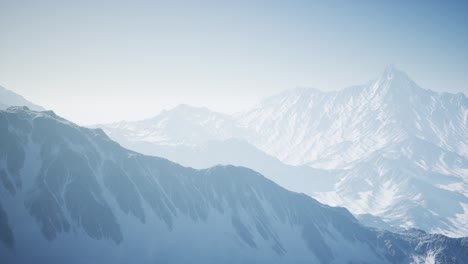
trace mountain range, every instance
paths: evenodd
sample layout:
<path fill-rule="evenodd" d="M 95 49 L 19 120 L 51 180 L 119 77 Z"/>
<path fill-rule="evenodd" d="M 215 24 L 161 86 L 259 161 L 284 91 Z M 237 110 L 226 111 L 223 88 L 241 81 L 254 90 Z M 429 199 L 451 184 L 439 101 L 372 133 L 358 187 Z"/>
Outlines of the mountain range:
<path fill-rule="evenodd" d="M 291 190 L 305 193 L 327 204 L 345 207 L 367 224 L 394 230 L 401 228 L 418 228 L 429 232 L 458 237 L 468 235 L 468 98 L 463 94 L 440 93 L 421 88 L 404 73 L 392 66 L 388 66 L 378 78 L 365 84 L 330 92 L 307 88 L 292 89 L 267 98 L 251 109 L 232 115 L 225 115 L 201 108 L 182 105 L 146 120 L 99 125 L 110 137 L 128 148 L 147 154 L 158 155 L 195 168 L 204 168 L 218 164 L 231 164 L 249 167 L 258 171 L 279 184 Z"/>
<path fill-rule="evenodd" d="M 219 166 L 198 170 L 182 166 L 165 159 L 144 155 L 124 148 L 112 140 L 101 130 L 80 127 L 58 116 L 52 111 L 33 111 L 25 107 L 11 107 L 0 112 L 0 263 L 236 263 L 426 263 L 430 262 L 453 263 L 468 263 L 468 238 L 451 238 L 441 235 L 432 235 L 419 230 L 412 230 L 396 233 L 365 227 L 344 208 L 327 206 L 306 195 L 288 191 L 254 171 L 245 167 Z"/>

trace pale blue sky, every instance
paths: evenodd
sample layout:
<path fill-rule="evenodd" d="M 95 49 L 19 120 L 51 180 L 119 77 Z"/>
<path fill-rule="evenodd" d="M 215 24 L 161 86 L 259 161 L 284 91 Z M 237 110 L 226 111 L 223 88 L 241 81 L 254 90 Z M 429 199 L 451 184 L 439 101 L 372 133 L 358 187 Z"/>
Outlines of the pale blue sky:
<path fill-rule="evenodd" d="M 303 86 L 332 90 L 366 82 L 375 77 L 390 63 L 405 71 L 421 86 L 432 90 L 455 92 L 468 90 L 468 1 L 193 1 L 42 1 L 0 0 L 0 85 L 19 93 L 34 102 L 54 110 L 59 114 L 81 124 L 138 119 L 155 115 L 163 108 L 169 108 L 181 103 L 203 106 L 226 113 L 238 111 L 251 105 L 262 98 L 285 89 Z"/>

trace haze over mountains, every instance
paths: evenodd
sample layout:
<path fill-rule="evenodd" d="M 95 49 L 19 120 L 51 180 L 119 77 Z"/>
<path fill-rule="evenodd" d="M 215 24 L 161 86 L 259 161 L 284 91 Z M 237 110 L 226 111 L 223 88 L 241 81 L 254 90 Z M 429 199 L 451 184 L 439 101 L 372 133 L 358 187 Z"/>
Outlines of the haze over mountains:
<path fill-rule="evenodd" d="M 468 236 L 468 98 L 463 94 L 438 93 L 421 88 L 404 73 L 390 65 L 377 79 L 364 85 L 355 86 L 332 92 L 324 92 L 314 89 L 300 88 L 286 91 L 266 99 L 254 108 L 232 116 L 216 113 L 204 108 L 196 108 L 184 105 L 142 121 L 100 125 L 108 135 L 126 147 L 148 154 L 163 156 L 185 165 L 202 168 L 218 164 L 231 164 L 247 166 L 260 172 L 288 189 L 306 193 L 327 204 L 345 206 L 355 214 L 371 214 L 384 220 L 386 224 L 380 223 L 379 227 L 396 228 L 416 227 L 430 232 L 441 233 L 452 236 Z"/>
<path fill-rule="evenodd" d="M 0 190 L 0 260 L 4 263 L 127 263 L 131 262 L 146 263 L 343 263 L 421 263 L 425 262 L 464 263 L 468 261 L 467 238 L 455 239 L 414 230 L 400 234 L 374 230 L 363 226 L 345 209 L 326 206 L 305 195 L 287 191 L 256 172 L 246 168 L 230 166 L 219 166 L 202 170 L 187 168 L 161 158 L 146 156 L 123 148 L 108 138 L 101 130 L 83 128 L 59 117 L 50 111 L 38 112 L 22 107 L 11 107 L 0 112 Z"/>
<path fill-rule="evenodd" d="M 27 100 L 20 95 L 17 94 L 1 86 L 0 87 L 0 110 L 4 110 L 11 106 L 26 106 L 30 109 L 32 110 L 41 111 L 45 110 L 44 108 L 33 103 Z"/>

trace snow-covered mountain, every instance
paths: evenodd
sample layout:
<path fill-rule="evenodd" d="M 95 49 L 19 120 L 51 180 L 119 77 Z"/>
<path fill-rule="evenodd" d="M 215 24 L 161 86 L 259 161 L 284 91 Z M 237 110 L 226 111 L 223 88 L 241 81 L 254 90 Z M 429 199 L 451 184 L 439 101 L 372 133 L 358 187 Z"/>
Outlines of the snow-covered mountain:
<path fill-rule="evenodd" d="M 164 111 L 155 117 L 135 122 L 126 122 L 124 121 L 105 125 L 105 132 L 112 138 L 127 145 L 137 144 L 140 142 L 150 143 L 160 145 L 172 145 L 195 146 L 211 140 L 222 140 L 231 138 L 234 136 L 241 136 L 246 135 L 244 130 L 229 116 L 211 111 L 206 108 L 194 107 L 186 105 L 180 105 L 169 111 Z"/>
<path fill-rule="evenodd" d="M 238 115 L 237 118 L 245 127 L 254 132 L 251 142 L 265 152 L 291 164 L 308 164 L 315 167 L 326 168 L 346 168 L 354 162 L 367 158 L 374 152 L 412 137 L 418 137 L 446 150 L 468 157 L 468 98 L 462 94 L 439 93 L 422 89 L 403 72 L 390 65 L 378 79 L 365 85 L 346 88 L 338 91 L 328 92 L 305 88 L 293 89 L 268 98 L 252 109 Z"/>
<path fill-rule="evenodd" d="M 101 130 L 82 128 L 49 112 L 35 112 L 23 107 L 12 107 L 0 112 L 0 263 L 229 263 L 420 263 L 431 260 L 442 263 L 466 263 L 468 259 L 468 238 L 453 239 L 440 235 L 432 235 L 416 230 L 400 234 L 365 228 L 345 209 L 326 206 L 305 195 L 288 191 L 268 180 L 256 172 L 243 167 L 221 166 L 200 170 L 184 167 L 164 159 L 143 155 L 123 148 L 108 138 Z"/>
<path fill-rule="evenodd" d="M 454 236 L 468 236 L 468 165 L 468 98 L 463 94 L 438 93 L 421 88 L 404 73 L 390 65 L 377 79 L 366 84 L 331 92 L 323 92 L 315 89 L 301 88 L 286 91 L 266 99 L 250 110 L 231 116 L 222 115 L 207 110 L 183 106 L 183 114 L 178 108 L 164 112 L 154 118 L 137 122 L 125 122 L 109 125 L 100 125 L 111 137 L 127 147 L 148 154 L 155 154 L 170 158 L 188 166 L 201 167 L 227 163 L 251 167 L 261 172 L 266 176 L 289 189 L 306 193 L 328 204 L 346 206 L 355 214 L 373 214 L 394 227 L 413 227 Z M 153 133 L 167 141 L 150 140 Z M 284 169 L 291 173 L 279 175 L 275 172 Z M 316 169 L 294 169 L 306 165 Z"/>
<path fill-rule="evenodd" d="M 45 110 L 44 108 L 33 103 L 27 100 L 23 97 L 1 86 L 0 87 L 0 110 L 4 110 L 11 106 L 25 106 L 32 110 L 41 111 Z"/>

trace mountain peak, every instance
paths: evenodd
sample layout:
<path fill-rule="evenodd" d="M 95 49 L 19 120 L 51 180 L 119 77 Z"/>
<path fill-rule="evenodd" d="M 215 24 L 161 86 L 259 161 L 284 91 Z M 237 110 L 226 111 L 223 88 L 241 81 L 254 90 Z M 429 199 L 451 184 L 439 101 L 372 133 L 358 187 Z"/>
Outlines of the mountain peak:
<path fill-rule="evenodd" d="M 186 104 L 180 104 L 169 110 L 164 111 L 167 112 L 186 113 L 196 113 L 203 112 L 208 113 L 206 112 L 211 112 L 208 108 L 204 107 L 199 107 Z"/>
<path fill-rule="evenodd" d="M 386 66 L 382 75 L 380 76 L 386 78 L 388 80 L 390 80 L 394 78 L 396 72 L 398 72 L 398 70 L 395 66 L 394 64 L 390 64 Z"/>
<path fill-rule="evenodd" d="M 395 66 L 394 64 L 390 64 L 386 66 L 382 74 L 380 75 L 379 80 L 381 81 L 399 79 L 409 79 L 408 75 L 403 71 L 402 71 L 396 67 Z"/>
<path fill-rule="evenodd" d="M 389 64 L 373 84 L 371 84 L 370 89 L 375 92 L 382 95 L 389 94 L 387 93 L 398 94 L 407 93 L 415 88 L 420 88 L 410 78 L 405 72 L 398 69 L 393 64 Z"/>

